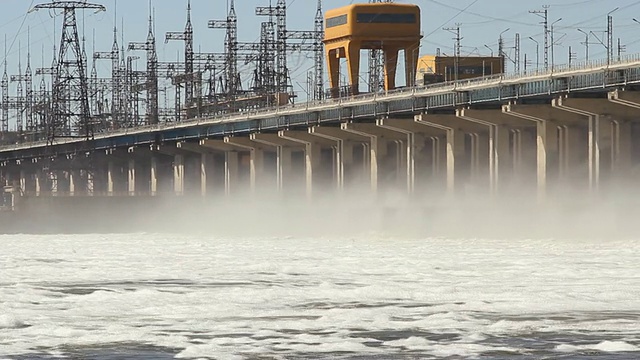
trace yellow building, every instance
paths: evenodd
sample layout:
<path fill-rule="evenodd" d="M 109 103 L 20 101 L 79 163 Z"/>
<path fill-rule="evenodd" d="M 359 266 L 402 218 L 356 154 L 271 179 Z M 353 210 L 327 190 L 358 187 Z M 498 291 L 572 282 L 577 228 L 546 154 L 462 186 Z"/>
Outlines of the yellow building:
<path fill-rule="evenodd" d="M 333 97 L 339 93 L 340 65 L 339 60 L 346 57 L 348 64 L 348 76 L 351 93 L 356 95 L 359 91 L 360 51 L 364 49 L 377 49 L 383 51 L 385 58 L 384 68 L 385 78 L 385 89 L 389 90 L 394 89 L 398 55 L 399 51 L 404 50 L 407 85 L 413 83 L 415 65 L 418 61 L 418 50 L 421 37 L 420 30 L 420 8 L 416 5 L 388 3 L 371 3 L 367 4 L 355 4 L 332 10 L 327 11 L 325 15 L 325 45 L 330 84 Z"/>
<path fill-rule="evenodd" d="M 458 58 L 457 73 L 456 78 L 456 58 L 448 56 L 427 55 L 420 57 L 417 64 L 416 79 L 418 85 L 447 81 L 459 80 L 479 77 L 504 73 L 504 57 L 498 57 L 467 56 Z"/>

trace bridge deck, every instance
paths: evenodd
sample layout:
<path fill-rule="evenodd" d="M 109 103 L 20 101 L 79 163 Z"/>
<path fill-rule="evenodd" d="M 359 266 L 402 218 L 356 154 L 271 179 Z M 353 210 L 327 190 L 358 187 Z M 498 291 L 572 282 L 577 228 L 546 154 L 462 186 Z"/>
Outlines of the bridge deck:
<path fill-rule="evenodd" d="M 58 139 L 52 150 L 44 141 L 8 145 L 0 147 L 0 160 L 7 160 L 73 152 L 97 150 L 117 147 L 141 145 L 164 141 L 177 141 L 272 130 L 295 126 L 302 126 L 353 119 L 363 119 L 381 116 L 408 116 L 422 112 L 454 109 L 461 106 L 496 105 L 510 101 L 531 98 L 547 99 L 562 94 L 581 92 L 607 92 L 614 88 L 640 83 L 640 53 L 609 64 L 602 61 L 588 63 L 577 66 L 553 69 L 554 71 L 525 74 L 495 76 L 409 88 L 402 88 L 383 94 L 365 94 L 345 99 L 332 99 L 204 118 L 198 118 L 178 123 L 169 123 L 132 128 L 97 134 L 93 140 L 66 138 Z"/>

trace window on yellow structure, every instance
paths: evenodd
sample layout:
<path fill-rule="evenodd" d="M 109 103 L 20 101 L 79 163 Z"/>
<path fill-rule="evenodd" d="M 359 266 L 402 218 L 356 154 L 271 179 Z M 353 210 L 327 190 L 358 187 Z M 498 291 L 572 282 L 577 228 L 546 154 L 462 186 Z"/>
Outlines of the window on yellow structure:
<path fill-rule="evenodd" d="M 358 13 L 355 20 L 359 23 L 380 23 L 413 24 L 417 22 L 416 14 L 399 14 L 377 13 Z"/>
<path fill-rule="evenodd" d="M 345 13 L 344 15 L 336 16 L 337 17 L 328 18 L 326 21 L 326 27 L 329 28 L 347 24 L 347 16 Z"/>

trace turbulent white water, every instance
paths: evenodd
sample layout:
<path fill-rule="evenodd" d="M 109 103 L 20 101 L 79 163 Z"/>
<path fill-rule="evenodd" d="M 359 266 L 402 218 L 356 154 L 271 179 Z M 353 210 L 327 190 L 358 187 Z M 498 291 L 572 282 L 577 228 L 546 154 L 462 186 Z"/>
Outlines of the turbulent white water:
<path fill-rule="evenodd" d="M 597 356 L 627 358 L 640 358 L 640 272 L 640 240 L 588 240 L 395 239 L 373 234 L 343 238 L 218 238 L 214 236 L 175 236 L 151 234 L 111 235 L 0 236 L 0 358 L 46 358 L 79 354 L 95 359 L 127 350 L 126 359 L 153 353 L 150 358 L 241 358 L 267 356 L 271 358 L 356 358 L 416 356 L 422 358 L 521 358 Z"/>

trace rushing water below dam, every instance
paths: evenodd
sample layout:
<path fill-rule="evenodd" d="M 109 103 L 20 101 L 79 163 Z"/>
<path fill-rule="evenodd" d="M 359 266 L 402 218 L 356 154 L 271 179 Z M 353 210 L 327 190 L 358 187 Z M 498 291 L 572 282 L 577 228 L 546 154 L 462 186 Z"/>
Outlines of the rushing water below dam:
<path fill-rule="evenodd" d="M 167 235 L 141 233 L 121 235 L 0 235 L 0 359 L 280 359 L 430 359 L 543 359 L 637 359 L 640 355 L 640 241 L 599 239 L 581 240 L 514 240 L 434 238 L 393 238 L 374 233 L 340 237 L 218 237 L 211 235 Z"/>

